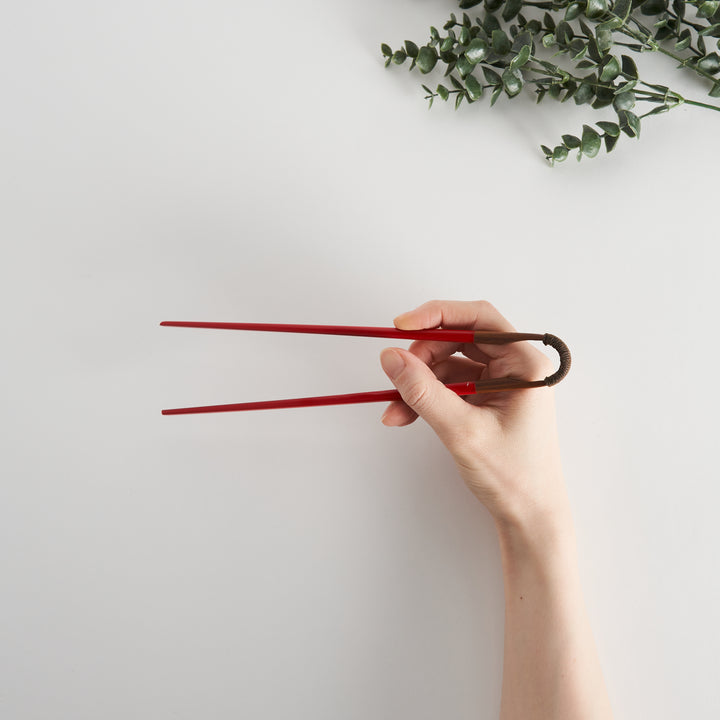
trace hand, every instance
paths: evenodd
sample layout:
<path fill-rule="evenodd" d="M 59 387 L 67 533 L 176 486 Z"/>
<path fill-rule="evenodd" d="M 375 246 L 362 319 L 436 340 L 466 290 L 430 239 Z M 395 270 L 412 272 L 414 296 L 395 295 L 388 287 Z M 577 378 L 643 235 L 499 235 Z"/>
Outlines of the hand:
<path fill-rule="evenodd" d="M 444 383 L 511 376 L 531 380 L 542 379 L 553 372 L 553 365 L 541 351 L 526 342 L 496 345 L 450 343 L 438 341 L 414 341 L 408 351 L 395 348 L 384 349 L 381 355 L 382 367 L 405 400 L 391 403 L 381 420 L 388 426 L 407 426 L 419 416 L 426 420 L 452 454 L 461 475 L 469 488 L 488 509 L 498 524 L 547 527 L 548 523 L 563 522 L 570 516 L 562 475 L 553 394 L 551 387 L 474 395 L 464 399 L 444 387 Z M 431 301 L 394 319 L 398 329 L 411 330 L 441 327 L 507 332 L 514 332 L 513 326 L 488 302 Z M 454 357 L 459 350 L 465 357 Z"/>

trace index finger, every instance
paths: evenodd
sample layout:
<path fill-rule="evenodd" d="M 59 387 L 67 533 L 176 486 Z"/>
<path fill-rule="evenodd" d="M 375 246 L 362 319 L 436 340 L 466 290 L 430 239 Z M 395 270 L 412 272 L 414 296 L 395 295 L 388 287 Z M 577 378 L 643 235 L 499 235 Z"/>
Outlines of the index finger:
<path fill-rule="evenodd" d="M 503 332 L 515 332 L 514 328 L 506 318 L 490 303 L 484 300 L 476 301 L 449 301 L 433 300 L 427 302 L 415 309 L 400 315 L 394 319 L 394 324 L 398 329 L 407 330 L 425 329 L 438 327 L 453 328 L 463 328 Z"/>
<path fill-rule="evenodd" d="M 411 311 L 399 315 L 394 321 L 396 328 L 404 330 L 411 330 L 432 328 L 440 326 L 447 328 L 464 328 L 497 332 L 517 332 L 512 324 L 490 303 L 484 300 L 467 302 L 431 300 Z M 475 361 L 489 364 L 492 377 L 497 369 L 500 373 L 508 372 L 536 373 L 538 368 L 547 366 L 547 358 L 537 349 L 524 342 L 505 345 L 445 343 L 440 341 L 416 341 L 410 346 L 410 351 L 429 365 L 444 361 L 458 351 Z M 492 361 L 503 357 L 510 362 L 503 362 L 503 367 L 496 367 Z"/>

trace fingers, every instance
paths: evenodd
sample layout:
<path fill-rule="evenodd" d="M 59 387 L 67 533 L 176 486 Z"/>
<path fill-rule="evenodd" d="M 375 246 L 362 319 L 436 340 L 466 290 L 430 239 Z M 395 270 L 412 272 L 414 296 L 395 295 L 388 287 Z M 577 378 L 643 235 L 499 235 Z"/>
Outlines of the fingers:
<path fill-rule="evenodd" d="M 416 415 L 424 418 L 446 444 L 450 442 L 456 428 L 464 423 L 470 407 L 456 394 L 444 386 L 427 365 L 409 352 L 395 348 L 387 348 L 381 354 L 381 363 L 386 373 L 400 393 L 406 405 Z M 413 417 L 393 403 L 388 409 L 383 417 L 384 424 L 406 424 L 413 421 Z"/>
<path fill-rule="evenodd" d="M 459 357 L 452 357 L 432 367 L 433 372 L 440 382 L 445 383 L 468 381 L 474 381 L 482 379 L 486 370 L 486 366 Z M 410 424 L 416 420 L 419 415 L 403 401 L 393 401 L 387 408 L 381 418 L 382 423 L 388 426 L 404 426 Z"/>
<path fill-rule="evenodd" d="M 397 329 L 414 330 L 438 327 L 453 328 L 463 328 L 503 332 L 513 332 L 514 328 L 504 316 L 490 303 L 484 300 L 467 302 L 461 301 L 450 301 L 432 300 L 411 311 L 402 314 L 395 318 L 394 322 Z"/>
<path fill-rule="evenodd" d="M 472 344 L 444 343 L 440 341 L 414 341 L 409 350 L 424 362 L 431 365 L 442 362 L 460 350 L 469 359 L 489 365 L 488 377 L 495 378 L 511 375 L 528 379 L 541 379 L 553 368 L 546 355 L 527 342 L 504 344 Z M 458 327 L 499 332 L 514 332 L 515 328 L 493 305 L 486 301 L 463 302 L 433 300 L 395 318 L 396 327 L 406 330 L 436 327 Z"/>

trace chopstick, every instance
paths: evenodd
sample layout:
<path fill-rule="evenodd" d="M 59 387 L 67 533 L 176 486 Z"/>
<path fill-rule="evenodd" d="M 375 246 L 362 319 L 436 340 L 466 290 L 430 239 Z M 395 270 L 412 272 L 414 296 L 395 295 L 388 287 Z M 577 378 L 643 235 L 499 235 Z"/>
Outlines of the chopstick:
<path fill-rule="evenodd" d="M 531 381 L 510 377 L 446 384 L 447 388 L 461 396 L 490 392 L 535 388 L 554 385 L 567 374 L 571 361 L 569 350 L 563 341 L 551 334 L 479 331 L 462 329 L 437 328 L 408 331 L 385 327 L 314 325 L 264 323 L 238 323 L 182 321 L 162 321 L 161 326 L 215 329 L 226 329 L 267 332 L 302 333 L 400 339 L 439 340 L 452 343 L 501 344 L 530 340 L 539 341 L 556 349 L 560 356 L 560 368 L 552 375 L 540 380 Z M 161 411 L 163 415 L 208 413 L 320 406 L 403 400 L 400 393 L 396 390 L 367 392 L 277 400 L 165 409 Z"/>
<path fill-rule="evenodd" d="M 402 398 L 399 392 L 395 390 L 387 390 L 336 395 L 321 396 L 269 401 L 250 402 L 220 405 L 182 408 L 162 410 L 163 415 L 207 413 L 290 408 L 336 405 L 401 400 Z M 468 395 L 476 393 L 475 382 L 462 382 L 445 385 L 451 390 L 459 395 Z"/>
<path fill-rule="evenodd" d="M 212 329 L 225 329 L 268 332 L 337 335 L 399 339 L 441 340 L 447 342 L 499 344 L 528 340 L 543 340 L 544 334 L 479 331 L 464 329 L 439 328 L 416 330 L 402 330 L 392 327 L 350 326 L 260 323 L 201 322 L 193 321 L 162 321 L 160 326 Z"/>
<path fill-rule="evenodd" d="M 473 342 L 474 334 L 472 330 L 433 329 L 413 331 L 404 331 L 396 328 L 357 326 L 312 325 L 296 324 L 204 322 L 184 321 L 164 321 L 159 324 L 163 326 L 215 329 L 227 329 L 251 331 L 314 334 L 339 335 L 382 338 L 423 339 L 433 339 L 451 342 Z"/>

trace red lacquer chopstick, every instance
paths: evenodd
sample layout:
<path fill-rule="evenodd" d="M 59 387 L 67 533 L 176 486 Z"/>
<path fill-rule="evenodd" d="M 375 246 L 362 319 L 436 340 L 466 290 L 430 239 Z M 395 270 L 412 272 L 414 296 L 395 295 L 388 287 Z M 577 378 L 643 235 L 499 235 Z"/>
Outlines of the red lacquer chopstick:
<path fill-rule="evenodd" d="M 449 389 L 461 396 L 479 393 L 534 388 L 553 385 L 560 381 L 568 372 L 571 360 L 569 350 L 563 341 L 553 335 L 547 334 L 496 332 L 441 328 L 407 331 L 383 327 L 281 324 L 204 322 L 184 321 L 163 321 L 160 325 L 178 327 L 243 330 L 269 332 L 323 334 L 400 339 L 440 340 L 453 343 L 502 344 L 530 340 L 540 341 L 555 348 L 560 355 L 561 364 L 557 372 L 541 380 L 531 381 L 510 377 L 487 380 L 446 384 Z M 400 400 L 402 396 L 395 390 L 369 392 L 277 400 L 179 408 L 162 410 L 163 415 L 208 413 L 335 405 Z"/>
<path fill-rule="evenodd" d="M 159 324 L 163 326 L 215 329 L 225 329 L 270 332 L 357 336 L 364 337 L 439 340 L 451 342 L 474 342 L 474 331 L 470 330 L 436 329 L 430 329 L 414 331 L 406 331 L 395 328 L 358 326 L 307 325 L 291 324 L 235 323 L 217 322 L 171 321 L 164 321 Z"/>

